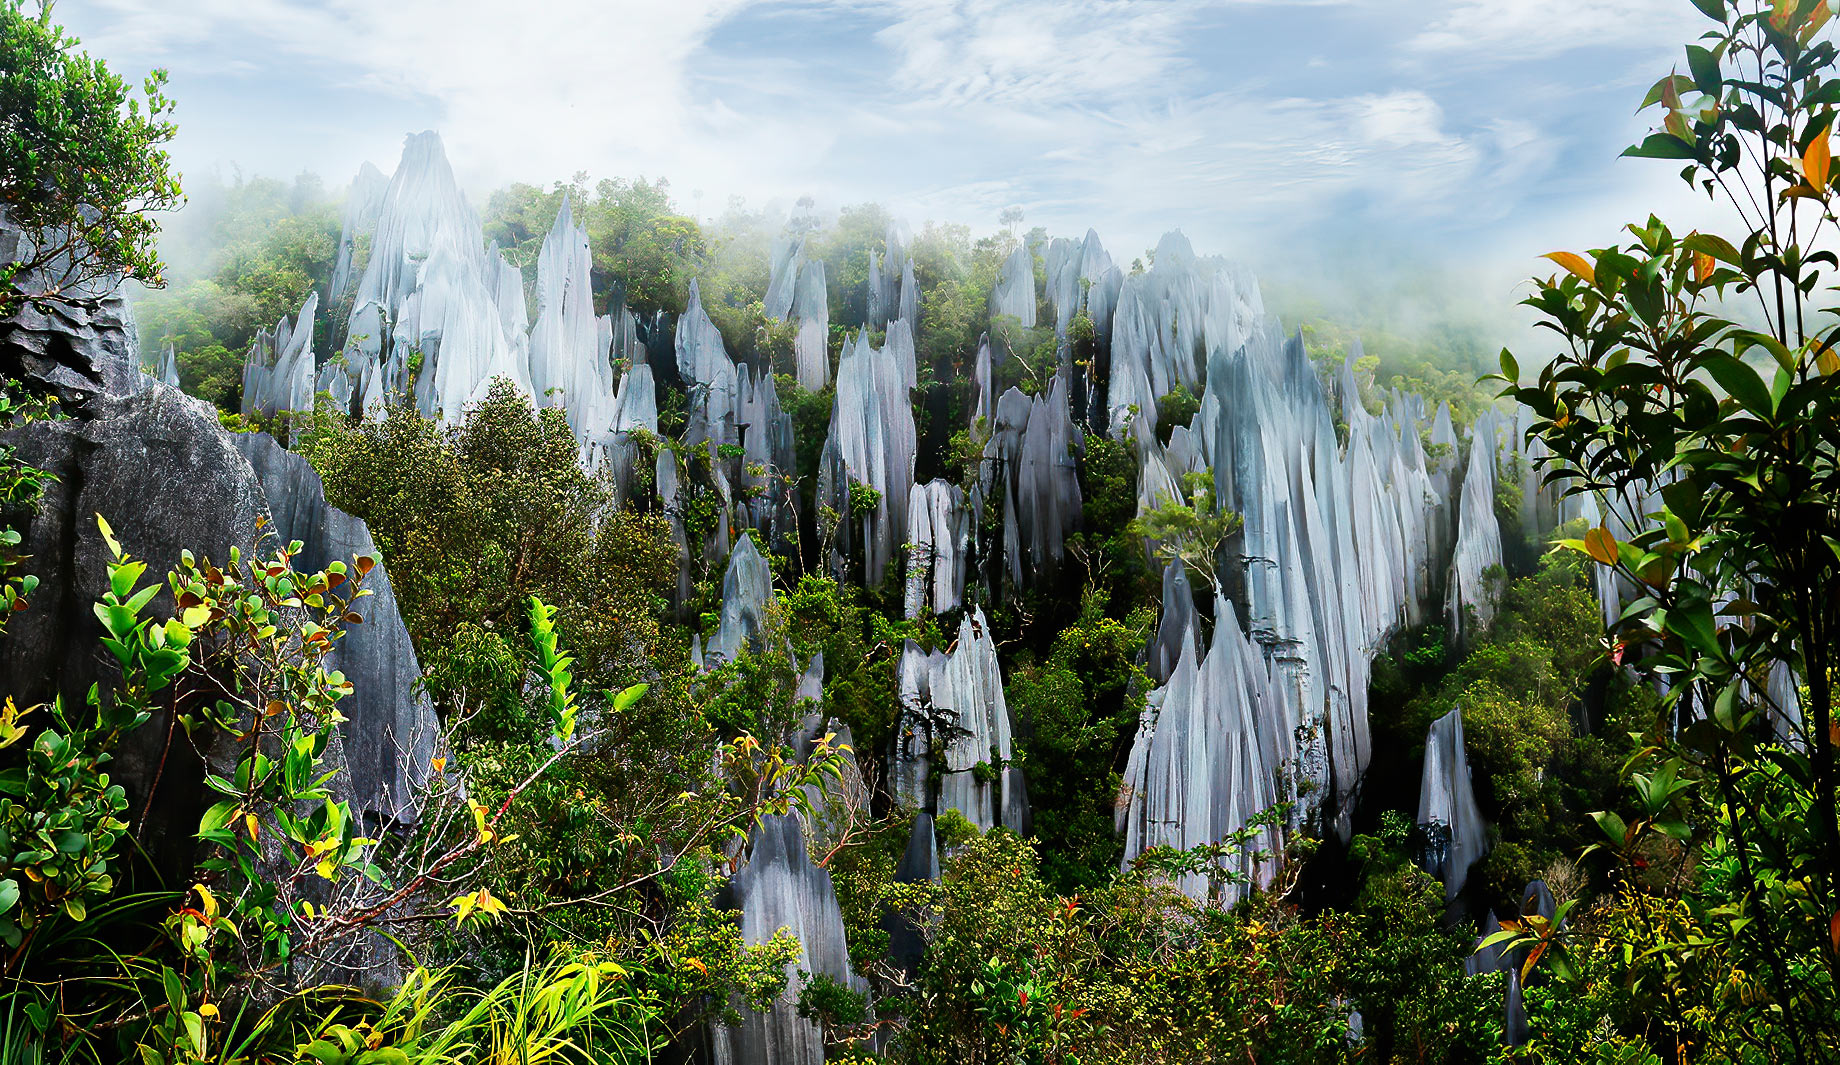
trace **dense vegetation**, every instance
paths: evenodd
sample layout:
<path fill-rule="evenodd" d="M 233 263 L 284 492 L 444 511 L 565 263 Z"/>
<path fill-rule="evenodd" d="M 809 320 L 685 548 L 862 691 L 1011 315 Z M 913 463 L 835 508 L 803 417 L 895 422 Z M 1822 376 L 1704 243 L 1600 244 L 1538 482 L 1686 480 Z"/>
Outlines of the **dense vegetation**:
<path fill-rule="evenodd" d="M 325 773 L 348 685 L 327 658 L 365 606 L 369 556 L 303 573 L 290 545 L 150 573 L 101 518 L 111 583 L 96 612 L 121 681 L 82 704 L 0 709 L 0 1061 L 641 1062 L 783 992 L 800 945 L 787 933 L 750 943 L 724 900 L 745 840 L 768 818 L 796 811 L 814 822 L 809 856 L 833 877 L 853 963 L 874 997 L 819 977 L 798 998 L 838 1062 L 1815 1062 L 1840 1060 L 1840 778 L 1831 698 L 1840 618 L 1840 410 L 1832 312 L 1815 297 L 1836 259 L 1813 238 L 1835 217 L 1829 129 L 1840 100 L 1824 0 L 1693 1 L 1713 30 L 1650 95 L 1662 127 L 1632 153 L 1683 162 L 1688 180 L 1745 187 L 1742 240 L 1635 224 L 1628 245 L 1552 258 L 1563 269 L 1528 301 L 1565 345 L 1537 374 L 1501 355 L 1502 396 L 1530 410 L 1548 465 L 1502 472 L 1504 530 L 1525 477 L 1598 498 L 1602 515 L 1508 551 L 1489 622 L 1458 646 L 1436 622 L 1396 634 L 1374 663 L 1374 756 L 1348 842 L 1295 838 L 1270 884 L 1236 907 L 1196 901 L 1169 886 L 1175 872 L 1225 870 L 1258 826 L 1197 852 L 1155 851 L 1124 869 L 1112 817 L 1125 762 L 1150 685 L 1140 663 L 1159 592 L 1150 538 L 1206 584 L 1235 516 L 1211 511 L 1207 486 L 1140 517 L 1129 449 L 1088 435 L 1078 469 L 1085 508 L 1063 572 L 992 611 L 1034 817 L 1028 836 L 941 816 L 938 881 L 897 879 L 912 818 L 887 782 L 902 641 L 942 648 L 956 619 L 904 620 L 897 591 L 839 584 L 809 557 L 776 558 L 768 630 L 799 657 L 824 652 L 823 710 L 852 733 L 858 780 L 829 736 L 799 750 L 798 675 L 783 655 L 747 653 L 707 671 L 691 664 L 692 640 L 711 638 L 722 573 L 704 559 L 686 596 L 665 517 L 581 468 L 567 420 L 503 385 L 449 427 L 400 407 L 369 423 L 321 412 L 289 427 L 335 504 L 369 523 L 446 733 L 416 826 L 373 837 Z M 95 270 L 158 280 L 149 209 L 173 195 L 157 76 L 136 111 L 119 81 L 15 0 L 0 1 L 0 100 L 71 101 L 1 125 L 0 189 L 15 220 L 67 226 L 74 201 L 99 208 L 81 239 Z M 527 271 L 565 194 L 590 234 L 596 307 L 622 304 L 668 328 L 693 279 L 733 355 L 785 374 L 792 340 L 764 311 L 766 244 L 787 222 L 736 206 L 708 226 L 678 212 L 665 181 L 577 180 L 498 190 L 484 208 L 485 230 Z M 240 180 L 201 197 L 192 273 L 141 303 L 148 348 L 174 344 L 185 389 L 233 412 L 253 333 L 327 288 L 338 241 L 337 203 L 306 178 Z M 920 299 L 921 477 L 974 478 L 963 367 L 988 329 L 1005 352 L 997 385 L 1038 389 L 1057 354 L 1051 330 L 990 319 L 987 294 L 1018 240 L 1040 255 L 1046 232 L 928 226 L 911 239 Z M 232 740 L 234 769 L 212 778 L 194 880 L 167 885 L 136 860 L 108 759 L 163 695 L 203 674 L 234 679 L 186 730 Z M 1493 835 L 1460 906 L 1419 866 L 1437 842 L 1412 817 L 1428 725 L 1461 706 L 1477 796 Z M 1450 404 L 1463 424 L 1496 400 L 1475 384 L 1475 338 L 1454 326 L 1430 342 L 1364 329 L 1358 403 L 1400 386 Z M 866 322 L 866 268 L 890 221 L 873 205 L 821 220 L 803 202 L 793 219 L 832 278 L 832 350 Z M 784 382 L 808 492 L 831 399 Z M 11 526 L 0 540 L 0 631 L 37 589 Z M 0 504 L 10 522 L 42 492 L 46 477 L 0 446 Z M 408 951 L 407 971 L 366 989 L 341 985 L 382 932 Z M 1499 915 L 1513 970 L 1468 974 L 1483 910 Z M 1357 339 L 1349 329 L 1311 320 L 1305 342 L 1328 378 Z M 66 182 L 81 137 L 123 175 L 74 192 Z M 0 428 L 50 416 L 41 402 L 0 392 Z M 1607 633 L 1596 588 L 1610 570 L 1631 594 Z M 1759 301 L 1763 329 L 1724 319 L 1726 299 Z M 1533 879 L 1556 895 L 1556 918 L 1521 909 Z M 0 305 L 55 298 L 5 274 Z M 1801 683 L 1793 715 L 1769 681 L 1785 665 Z M 1165 422 L 1193 414 L 1195 396 L 1164 396 Z M 925 950 L 903 964 L 895 941 L 918 936 Z M 1513 983 L 1528 1031 L 1503 1011 Z"/>

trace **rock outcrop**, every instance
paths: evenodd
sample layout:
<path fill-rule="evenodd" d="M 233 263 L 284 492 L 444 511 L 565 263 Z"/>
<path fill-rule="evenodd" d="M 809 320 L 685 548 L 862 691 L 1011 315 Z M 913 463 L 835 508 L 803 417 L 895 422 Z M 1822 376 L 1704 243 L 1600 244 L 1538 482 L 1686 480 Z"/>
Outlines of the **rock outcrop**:
<path fill-rule="evenodd" d="M 0 326 L 0 371 L 37 394 L 58 396 L 66 419 L 32 423 L 7 434 L 21 461 L 55 475 L 37 511 L 21 522 L 22 544 L 41 583 L 30 608 L 14 619 L 0 645 L 0 658 L 12 697 L 27 704 L 57 697 L 79 704 L 92 683 L 108 687 L 120 674 L 99 643 L 101 631 L 91 609 L 106 588 L 109 554 L 94 520 L 97 513 L 108 517 L 120 542 L 157 576 L 177 563 L 183 551 L 222 562 L 234 548 L 248 557 L 274 549 L 276 536 L 305 543 L 299 565 L 314 566 L 373 547 L 363 523 L 325 504 L 318 479 L 304 461 L 281 450 L 268 437 L 239 437 L 222 431 L 214 408 L 141 374 L 126 308 L 113 296 L 90 308 L 29 309 Z M 365 582 L 377 593 L 355 605 L 364 622 L 349 628 L 334 661 L 355 682 L 334 744 L 338 786 L 372 825 L 414 819 L 413 789 L 426 773 L 439 722 L 413 687 L 420 673 L 393 601 L 385 568 L 378 567 Z M 194 833 L 206 799 L 201 756 L 162 705 L 148 724 L 123 739 L 110 772 L 129 791 L 129 828 L 153 864 L 171 878 L 186 876 L 194 856 Z M 204 757 L 220 757 L 215 740 L 200 736 Z M 171 610 L 170 596 L 162 592 L 152 609 Z"/>
<path fill-rule="evenodd" d="M 836 551 L 830 565 L 840 573 L 856 572 L 865 586 L 880 585 L 907 534 L 909 503 L 913 486 L 917 436 L 910 394 L 914 379 L 913 344 L 904 320 L 890 324 L 884 346 L 875 349 L 862 333 L 847 347 L 837 369 L 836 392 L 829 432 L 820 460 L 817 502 L 837 516 Z"/>
<path fill-rule="evenodd" d="M 1284 690 L 1273 685 L 1261 651 L 1242 634 L 1230 604 L 1217 599 L 1214 638 L 1203 660 L 1190 633 L 1177 640 L 1179 659 L 1166 684 L 1152 693 L 1128 762 L 1123 796 L 1124 868 L 1153 846 L 1189 850 L 1224 839 L 1293 793 L 1288 775 L 1295 763 L 1294 739 L 1286 726 L 1293 715 L 1282 705 Z M 1282 826 L 1263 829 L 1214 875 L 1186 874 L 1177 883 L 1190 896 L 1230 904 L 1267 881 L 1271 866 L 1259 860 L 1258 853 L 1275 854 L 1282 850 Z"/>
<path fill-rule="evenodd" d="M 898 673 L 902 706 L 891 773 L 896 796 L 914 808 L 936 814 L 952 808 L 983 830 L 1000 825 L 1024 833 L 1030 823 L 1027 791 L 1021 768 L 1014 764 L 1013 727 L 1002 685 L 995 645 L 982 610 L 974 608 L 961 622 L 953 650 L 927 653 L 911 640 L 904 647 Z"/>
<path fill-rule="evenodd" d="M 842 918 L 828 871 L 814 864 L 807 851 L 804 827 L 796 814 L 769 816 L 753 833 L 748 861 L 727 883 L 728 902 L 741 912 L 741 934 L 748 943 L 766 942 L 783 927 L 798 938 L 800 955 L 787 966 L 788 985 L 767 1011 L 742 1010 L 742 1022 L 736 1026 L 715 1025 L 710 1037 L 716 1065 L 820 1065 L 825 1060 L 821 1033 L 816 1024 L 797 1015 L 797 998 L 804 984 L 798 972 L 823 973 L 861 994 L 867 992 L 867 983 L 850 968 Z"/>
<path fill-rule="evenodd" d="M 1466 884 L 1470 869 L 1489 849 L 1488 828 L 1474 797 L 1463 734 L 1461 708 L 1455 708 L 1429 726 L 1426 742 L 1417 822 L 1438 843 L 1427 857 L 1427 870 L 1444 882 L 1447 900 L 1455 900 Z"/>

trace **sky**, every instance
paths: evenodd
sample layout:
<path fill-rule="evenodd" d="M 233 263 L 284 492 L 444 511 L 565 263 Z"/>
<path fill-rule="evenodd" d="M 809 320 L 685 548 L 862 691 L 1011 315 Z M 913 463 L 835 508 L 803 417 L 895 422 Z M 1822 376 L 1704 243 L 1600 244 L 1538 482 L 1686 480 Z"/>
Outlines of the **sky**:
<path fill-rule="evenodd" d="M 1687 0 L 59 0 L 55 16 L 122 73 L 167 68 L 180 126 L 174 157 L 191 175 L 315 171 L 340 188 L 366 159 L 391 171 L 406 133 L 436 128 L 474 203 L 508 180 L 546 184 L 570 176 L 667 178 L 682 209 L 708 219 L 739 197 L 755 208 L 812 196 L 822 208 L 878 200 L 916 228 L 931 219 L 993 230 L 1004 207 L 1021 206 L 1027 224 L 1075 237 L 1092 226 L 1124 262 L 1179 227 L 1201 252 L 1218 252 L 1267 272 L 1354 275 L 1430 266 L 1506 302 L 1545 250 L 1608 244 L 1619 225 L 1655 210 L 1677 218 L 1705 212 L 1666 164 L 1616 158 L 1646 127 L 1634 106 L 1704 24 Z"/>

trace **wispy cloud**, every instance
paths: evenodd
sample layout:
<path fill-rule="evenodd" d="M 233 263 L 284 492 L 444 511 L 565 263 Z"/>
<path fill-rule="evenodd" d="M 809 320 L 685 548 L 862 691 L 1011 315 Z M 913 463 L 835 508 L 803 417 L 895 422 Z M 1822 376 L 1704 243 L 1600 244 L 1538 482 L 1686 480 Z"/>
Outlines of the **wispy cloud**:
<path fill-rule="evenodd" d="M 1458 0 L 1408 42 L 1412 50 L 1438 54 L 1443 61 L 1466 58 L 1481 63 L 1545 58 L 1582 48 L 1671 48 L 1706 28 L 1705 18 L 1678 0 Z"/>
<path fill-rule="evenodd" d="M 121 69 L 171 66 L 181 106 L 180 162 L 190 168 L 232 161 L 269 172 L 318 167 L 336 184 L 366 155 L 387 168 L 405 131 L 439 127 L 457 167 L 472 187 L 591 174 L 670 176 L 684 206 L 710 216 L 735 194 L 757 202 L 811 194 L 827 205 L 878 199 L 912 218 L 992 225 L 1001 206 L 1022 203 L 1031 221 L 1076 234 L 1091 224 L 1120 249 L 1148 245 L 1164 229 L 1180 225 L 1205 249 L 1286 257 L 1358 235 L 1528 256 L 1562 216 L 1595 218 L 1620 204 L 1611 162 L 1631 133 L 1629 85 L 1655 76 L 1658 53 L 1692 37 L 1698 17 L 1680 0 L 787 0 L 552 0 L 520 6 L 481 0 L 62 0 L 57 13 Z"/>

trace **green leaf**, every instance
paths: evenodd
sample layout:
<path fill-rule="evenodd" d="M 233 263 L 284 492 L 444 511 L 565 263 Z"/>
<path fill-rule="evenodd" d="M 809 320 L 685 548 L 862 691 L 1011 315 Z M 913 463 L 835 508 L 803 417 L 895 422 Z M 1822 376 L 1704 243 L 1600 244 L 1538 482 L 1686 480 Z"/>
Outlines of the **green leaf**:
<path fill-rule="evenodd" d="M 238 803 L 234 801 L 222 801 L 209 808 L 201 818 L 199 830 L 200 834 L 221 830 L 228 824 L 238 807 Z"/>
<path fill-rule="evenodd" d="M 1691 0 L 1694 6 L 1707 17 L 1721 23 L 1726 21 L 1726 10 L 1724 0 Z"/>
<path fill-rule="evenodd" d="M 1770 418 L 1774 409 L 1769 390 L 1756 372 L 1739 360 L 1725 353 L 1713 352 L 1701 360 L 1701 365 L 1727 393 L 1734 400 L 1747 411 L 1762 418 Z"/>
<path fill-rule="evenodd" d="M 1717 96 L 1721 86 L 1721 74 L 1718 60 L 1711 50 L 1698 45 L 1687 45 L 1686 50 L 1695 86 L 1702 92 Z"/>
<path fill-rule="evenodd" d="M 1683 141 L 1671 134 L 1658 132 L 1649 135 L 1640 145 L 1630 147 L 1621 154 L 1626 157 L 1672 160 L 1696 160 L 1697 156 L 1691 147 Z"/>
<path fill-rule="evenodd" d="M 17 904 L 20 894 L 19 884 L 12 878 L 0 880 L 0 914 L 4 914 L 10 910 Z"/>
<path fill-rule="evenodd" d="M 615 712 L 621 712 L 629 708 L 647 693 L 650 685 L 641 683 L 627 688 L 617 694 L 613 701 L 613 708 Z"/>
<path fill-rule="evenodd" d="M 1629 830 L 1623 819 L 1613 811 L 1601 811 L 1590 814 L 1593 819 L 1616 848 L 1621 848 L 1629 843 Z"/>

